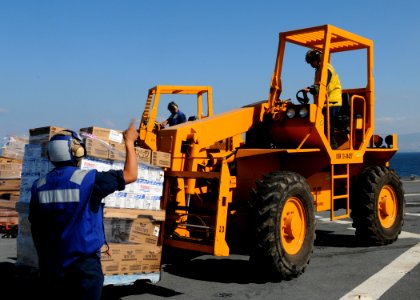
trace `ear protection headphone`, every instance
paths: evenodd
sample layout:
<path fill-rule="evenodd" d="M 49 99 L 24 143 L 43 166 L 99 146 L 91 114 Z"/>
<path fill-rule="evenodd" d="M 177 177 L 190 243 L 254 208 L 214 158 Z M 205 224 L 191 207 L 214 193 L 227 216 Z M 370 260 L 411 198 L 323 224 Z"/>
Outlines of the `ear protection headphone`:
<path fill-rule="evenodd" d="M 71 134 L 72 140 L 71 138 L 70 148 L 71 154 L 74 156 L 76 160 L 79 160 L 83 158 L 86 154 L 86 149 L 82 138 L 79 134 L 74 131 L 70 130 L 62 130 Z"/>
<path fill-rule="evenodd" d="M 86 154 L 86 149 L 81 136 L 77 133 L 71 130 L 66 129 L 59 132 L 53 136 L 50 140 L 48 147 L 48 156 L 51 162 L 56 165 L 78 165 L 81 160 Z"/>

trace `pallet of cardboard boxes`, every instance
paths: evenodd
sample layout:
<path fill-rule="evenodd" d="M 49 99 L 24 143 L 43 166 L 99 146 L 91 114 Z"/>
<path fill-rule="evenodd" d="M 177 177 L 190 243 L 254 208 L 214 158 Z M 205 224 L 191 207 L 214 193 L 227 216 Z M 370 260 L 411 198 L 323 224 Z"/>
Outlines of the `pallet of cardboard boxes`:
<path fill-rule="evenodd" d="M 3 237 L 16 237 L 18 222 L 18 215 L 15 209 L 16 203 L 18 201 L 19 197 L 20 186 L 24 146 L 27 142 L 27 138 L 15 136 L 9 136 L 0 150 L 0 232 Z"/>
<path fill-rule="evenodd" d="M 165 214 L 160 207 L 160 200 L 163 190 L 164 171 L 161 165 L 171 163 L 166 155 L 166 161 L 162 161 L 160 166 L 154 165 L 152 159 L 152 151 L 136 147 L 136 151 L 138 159 L 139 175 L 137 181 L 126 186 L 125 190 L 116 192 L 104 198 L 104 226 L 107 244 L 103 247 L 101 257 L 103 270 L 105 277 L 105 285 L 112 284 L 128 284 L 141 279 L 146 279 L 152 282 L 160 281 L 160 268 L 162 249 L 160 236 Z M 17 264 L 37 267 L 37 260 L 30 231 L 28 220 L 28 207 L 32 182 L 40 176 L 44 175 L 53 168 L 46 155 L 46 146 L 51 136 L 63 128 L 54 126 L 30 129 L 29 143 L 25 147 L 22 170 L 22 183 L 20 191 L 21 195 L 16 209 L 19 213 L 19 219 L 23 226 L 19 228 L 17 251 Z M 79 132 L 84 140 L 87 153 L 81 164 L 81 169 L 96 169 L 101 172 L 111 169 L 124 169 L 125 147 L 122 135 L 122 131 L 92 126 L 81 128 Z"/>

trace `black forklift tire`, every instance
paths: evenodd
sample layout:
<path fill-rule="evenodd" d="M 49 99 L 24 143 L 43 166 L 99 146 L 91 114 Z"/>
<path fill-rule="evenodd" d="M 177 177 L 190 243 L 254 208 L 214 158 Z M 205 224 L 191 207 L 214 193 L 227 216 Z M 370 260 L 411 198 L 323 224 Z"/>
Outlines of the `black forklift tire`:
<path fill-rule="evenodd" d="M 353 226 L 356 230 L 356 237 L 363 243 L 369 245 L 384 245 L 393 243 L 398 237 L 401 231 L 404 221 L 405 199 L 402 183 L 395 171 L 384 166 L 372 166 L 364 169 L 357 181 L 352 193 L 351 206 L 352 207 L 351 216 L 353 220 Z"/>
<path fill-rule="evenodd" d="M 293 172 L 275 172 L 264 176 L 262 180 L 258 181 L 256 187 L 253 191 L 253 195 L 256 207 L 256 223 L 255 244 L 250 256 L 250 261 L 259 273 L 263 274 L 271 280 L 289 280 L 300 276 L 308 265 L 313 251 L 315 236 L 315 211 L 310 188 L 303 176 Z"/>

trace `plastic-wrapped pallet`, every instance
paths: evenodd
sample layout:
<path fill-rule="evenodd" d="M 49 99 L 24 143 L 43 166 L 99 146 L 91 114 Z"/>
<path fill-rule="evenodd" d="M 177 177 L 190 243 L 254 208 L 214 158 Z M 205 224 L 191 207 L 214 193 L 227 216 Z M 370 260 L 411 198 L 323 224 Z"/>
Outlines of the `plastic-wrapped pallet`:
<path fill-rule="evenodd" d="M 46 153 L 46 147 L 49 140 L 52 135 L 62 129 L 61 127 L 52 126 L 29 129 L 30 134 L 29 143 L 25 145 L 23 158 L 19 200 L 16 206 L 16 211 L 18 212 L 19 222 L 17 241 L 17 256 L 16 265 L 37 268 L 38 266 L 38 260 L 31 233 L 29 219 L 28 221 L 29 209 L 29 204 L 31 196 L 31 188 L 34 181 L 40 177 L 45 175 L 55 167 L 49 162 Z"/>
<path fill-rule="evenodd" d="M 19 197 L 20 182 L 22 167 L 22 161 L 25 144 L 27 144 L 28 140 L 27 138 L 15 136 L 10 136 L 5 139 L 4 145 L 0 150 L 0 199 L 2 202 L 2 206 L 6 206 L 10 208 L 14 207 Z M 1 219 L 0 223 L 2 223 Z"/>
<path fill-rule="evenodd" d="M 15 136 L 9 136 L 5 138 L 5 140 L 4 144 L 1 149 L 1 157 L 13 159 L 19 161 L 21 161 L 23 157 L 24 153 L 24 147 L 28 142 L 28 138 Z"/>
<path fill-rule="evenodd" d="M 136 181 L 127 185 L 123 191 L 117 191 L 104 198 L 105 207 L 123 208 L 127 208 L 149 210 L 160 210 L 160 200 L 163 190 L 164 172 L 161 168 L 141 163 L 139 163 L 138 177 Z M 101 171 L 106 171 L 112 169 L 123 169 L 124 163 L 120 161 L 103 160 L 95 158 L 87 157 L 82 160 L 81 165 L 81 169 L 95 169 Z"/>

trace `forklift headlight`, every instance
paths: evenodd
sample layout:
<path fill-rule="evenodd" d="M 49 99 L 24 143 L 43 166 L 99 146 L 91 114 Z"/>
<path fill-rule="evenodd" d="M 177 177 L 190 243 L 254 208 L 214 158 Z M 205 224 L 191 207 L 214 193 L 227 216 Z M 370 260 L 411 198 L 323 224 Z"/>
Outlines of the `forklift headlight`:
<path fill-rule="evenodd" d="M 294 118 L 296 113 L 295 109 L 293 108 L 288 108 L 286 112 L 287 117 L 290 118 Z"/>
<path fill-rule="evenodd" d="M 302 118 L 304 118 L 308 116 L 308 111 L 307 107 L 302 107 L 299 111 L 299 116 Z"/>

